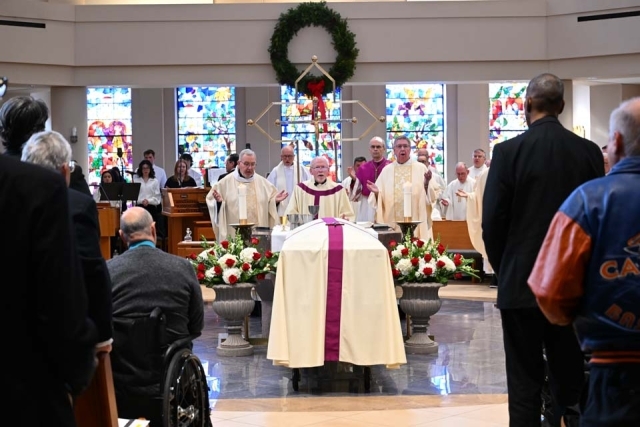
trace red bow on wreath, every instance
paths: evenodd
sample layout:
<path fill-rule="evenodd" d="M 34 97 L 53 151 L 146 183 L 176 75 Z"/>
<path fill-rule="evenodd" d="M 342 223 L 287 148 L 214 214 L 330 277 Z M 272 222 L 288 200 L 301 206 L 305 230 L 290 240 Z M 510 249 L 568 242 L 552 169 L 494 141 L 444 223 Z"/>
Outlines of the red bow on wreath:
<path fill-rule="evenodd" d="M 320 116 L 322 120 L 326 120 L 326 112 L 325 105 L 323 99 L 323 93 L 325 85 L 324 80 L 320 80 L 316 82 L 312 81 L 307 83 L 307 89 L 311 92 L 312 96 L 318 98 L 318 111 L 320 112 Z M 327 123 L 322 123 L 324 133 L 328 133 L 328 127 Z"/>

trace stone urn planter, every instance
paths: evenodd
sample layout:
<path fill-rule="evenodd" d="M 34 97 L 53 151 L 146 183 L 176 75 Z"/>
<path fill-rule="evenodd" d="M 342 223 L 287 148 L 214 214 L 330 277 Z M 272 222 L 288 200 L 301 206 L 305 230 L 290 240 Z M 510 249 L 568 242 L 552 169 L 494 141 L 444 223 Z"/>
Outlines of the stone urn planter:
<path fill-rule="evenodd" d="M 441 307 L 442 303 L 438 294 L 440 288 L 445 285 L 433 282 L 427 283 L 403 283 L 400 285 L 402 289 L 402 295 L 399 301 L 400 308 L 411 317 L 412 335 L 405 343 L 405 349 L 408 354 L 429 354 L 438 353 L 438 344 L 430 338 L 427 332 L 429 324 L 430 317 L 437 313 Z"/>
<path fill-rule="evenodd" d="M 234 285 L 214 285 L 216 296 L 212 304 L 212 308 L 216 314 L 225 320 L 228 336 L 226 340 L 219 344 L 217 348 L 217 354 L 220 356 L 247 356 L 252 355 L 254 351 L 253 346 L 242 337 L 242 330 L 244 318 L 250 315 L 254 308 L 255 302 L 251 295 L 254 284 L 250 283 L 238 283 Z"/>

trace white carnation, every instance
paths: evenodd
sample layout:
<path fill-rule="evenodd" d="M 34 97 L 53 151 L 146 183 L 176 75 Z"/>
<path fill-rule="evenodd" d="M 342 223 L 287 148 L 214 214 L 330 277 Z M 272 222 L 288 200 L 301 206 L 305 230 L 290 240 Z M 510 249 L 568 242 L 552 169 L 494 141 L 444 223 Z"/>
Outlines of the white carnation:
<path fill-rule="evenodd" d="M 206 270 L 205 275 L 206 278 L 211 279 L 215 277 L 216 275 L 215 270 L 213 267 Z"/>
<path fill-rule="evenodd" d="M 398 258 L 402 257 L 402 250 L 406 248 L 405 247 L 404 245 L 398 245 L 392 252 L 392 257 L 394 257 Z"/>
<path fill-rule="evenodd" d="M 237 257 L 231 254 L 226 254 L 219 258 L 219 265 L 225 270 L 230 268 L 232 268 L 227 265 L 226 261 L 229 259 L 233 260 L 234 263 L 232 267 L 236 265 L 237 261 Z"/>
<path fill-rule="evenodd" d="M 209 251 L 212 249 L 207 249 L 203 251 L 197 256 L 197 260 L 201 262 L 203 262 L 207 260 L 209 255 Z"/>
<path fill-rule="evenodd" d="M 258 252 L 255 248 L 249 247 L 250 248 L 246 248 L 241 251 L 239 256 L 242 262 L 251 264 L 254 261 L 253 254 Z"/>
<path fill-rule="evenodd" d="M 436 266 L 432 258 L 431 262 L 427 262 L 422 258 L 421 257 L 420 262 L 418 268 L 418 272 L 420 277 L 426 276 L 423 272 L 425 268 L 431 268 L 432 272 L 431 276 L 435 275 L 436 270 Z"/>
<path fill-rule="evenodd" d="M 241 270 L 237 268 L 228 268 L 230 269 L 226 269 L 223 273 L 223 279 L 226 284 L 231 284 L 230 279 L 229 281 L 230 276 L 235 276 L 237 280 L 236 279 L 236 284 L 239 279 L 240 279 L 241 275 Z"/>
<path fill-rule="evenodd" d="M 413 269 L 413 265 L 409 259 L 404 258 L 404 259 L 399 260 L 397 264 L 396 263 L 396 268 L 400 271 L 402 275 L 406 275 Z"/>
<path fill-rule="evenodd" d="M 437 261 L 443 261 L 445 264 L 443 268 L 448 271 L 452 272 L 456 270 L 456 267 L 454 262 L 449 258 L 445 256 L 440 256 Z"/>

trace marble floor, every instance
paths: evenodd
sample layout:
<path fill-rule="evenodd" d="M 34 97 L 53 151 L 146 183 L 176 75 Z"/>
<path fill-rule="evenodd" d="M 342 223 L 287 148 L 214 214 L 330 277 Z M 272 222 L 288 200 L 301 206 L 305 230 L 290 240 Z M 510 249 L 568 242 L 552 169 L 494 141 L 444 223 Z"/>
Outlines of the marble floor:
<path fill-rule="evenodd" d="M 208 305 L 205 312 L 205 331 L 194 343 L 194 351 L 203 361 L 208 377 L 214 426 L 230 427 L 251 426 L 411 426 L 508 426 L 506 384 L 500 313 L 494 306 L 496 292 L 485 284 L 458 284 L 452 284 L 441 290 L 443 301 L 441 310 L 432 318 L 430 332 L 439 344 L 438 355 L 407 355 L 408 363 L 397 370 L 388 370 L 380 365 L 372 367 L 371 391 L 365 394 L 362 368 L 344 364 L 328 363 L 323 368 L 303 369 L 299 392 L 292 391 L 291 369 L 273 366 L 266 358 L 266 346 L 256 346 L 254 356 L 235 358 L 217 357 L 218 333 L 224 333 L 223 323 Z M 250 331 L 261 331 L 260 317 L 251 317 Z"/>

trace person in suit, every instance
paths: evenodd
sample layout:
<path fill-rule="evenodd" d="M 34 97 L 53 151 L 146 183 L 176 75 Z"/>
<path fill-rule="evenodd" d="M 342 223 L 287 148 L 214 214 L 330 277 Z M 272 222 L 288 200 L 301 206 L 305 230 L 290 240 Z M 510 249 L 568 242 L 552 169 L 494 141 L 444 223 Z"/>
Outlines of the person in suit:
<path fill-rule="evenodd" d="M 7 100 L 0 109 L 0 138 L 6 150 L 5 154 L 20 158 L 23 144 L 35 133 L 40 132 L 45 130 L 45 126 L 49 116 L 49 111 L 45 102 L 41 100 L 37 100 L 30 96 L 19 96 Z"/>
<path fill-rule="evenodd" d="M 9 392 L 1 399 L 0 411 L 19 425 L 33 427 L 76 427 L 72 399 L 83 391 L 92 377 L 95 367 L 96 328 L 87 316 L 88 301 L 78 262 L 75 240 L 72 235 L 66 182 L 60 174 L 37 166 L 21 162 L 14 156 L 0 156 L 0 223 L 11 240 L 11 250 L 5 251 L 0 259 L 0 268 L 6 274 L 13 271 L 14 278 L 4 286 L 0 312 L 0 320 L 4 326 L 3 338 L 12 351 L 4 351 L 3 384 Z"/>
<path fill-rule="evenodd" d="M 132 207 L 122 214 L 119 235 L 128 248 L 123 254 L 111 259 L 107 263 L 113 283 L 113 318 L 131 318 L 150 313 L 156 308 L 160 308 L 166 316 L 167 346 L 179 339 L 200 335 L 204 325 L 204 306 L 201 289 L 194 269 L 186 259 L 164 252 L 156 248 L 156 228 L 150 213 L 140 207 Z M 159 384 L 160 372 L 155 371 L 147 358 L 142 366 L 126 356 L 135 353 L 135 349 L 126 348 L 127 340 L 114 342 L 114 351 L 112 355 L 114 383 L 119 416 L 126 418 L 144 417 L 151 420 L 151 426 L 162 425 L 162 402 Z M 131 345 L 143 345 L 136 342 Z"/>
<path fill-rule="evenodd" d="M 68 192 L 68 207 L 73 226 L 80 261 L 89 304 L 89 316 L 98 328 L 98 338 L 97 351 L 111 351 L 112 335 L 111 283 L 105 261 L 100 250 L 100 236 L 97 209 L 96 204 L 92 197 L 70 188 Z M 60 173 L 69 185 L 72 173 L 71 146 L 60 133 L 52 131 L 47 131 L 33 135 L 23 147 L 22 158 L 24 162 L 35 164 Z"/>
<path fill-rule="evenodd" d="M 562 81 L 552 74 L 541 74 L 528 83 L 525 100 L 525 114 L 529 128 L 525 133 L 495 146 L 484 195 L 482 224 L 485 246 L 489 261 L 497 275 L 498 287 L 497 306 L 501 312 L 506 364 L 510 423 L 512 427 L 540 426 L 541 404 L 541 391 L 545 376 L 544 347 L 557 409 L 555 413 L 562 416 L 566 408 L 577 403 L 584 384 L 584 360 L 574 333 L 570 327 L 553 325 L 544 317 L 527 283 L 540 248 L 553 217 L 560 206 L 575 188 L 587 181 L 604 175 L 603 155 L 596 144 L 578 136 L 561 125 L 558 118 L 564 107 L 564 89 Z M 553 420 L 552 424 L 559 425 L 559 420 Z"/>
<path fill-rule="evenodd" d="M 90 196 L 92 195 L 82 170 L 81 166 L 76 163 L 78 162 L 72 161 L 74 165 L 73 172 L 72 170 L 71 177 L 69 187 L 70 188 Z"/>
<path fill-rule="evenodd" d="M 218 179 L 218 181 L 222 180 L 222 179 L 236 170 L 237 164 L 239 160 L 239 156 L 237 153 L 233 153 L 228 156 L 228 157 L 225 163 L 226 173 L 220 175 Z"/>

